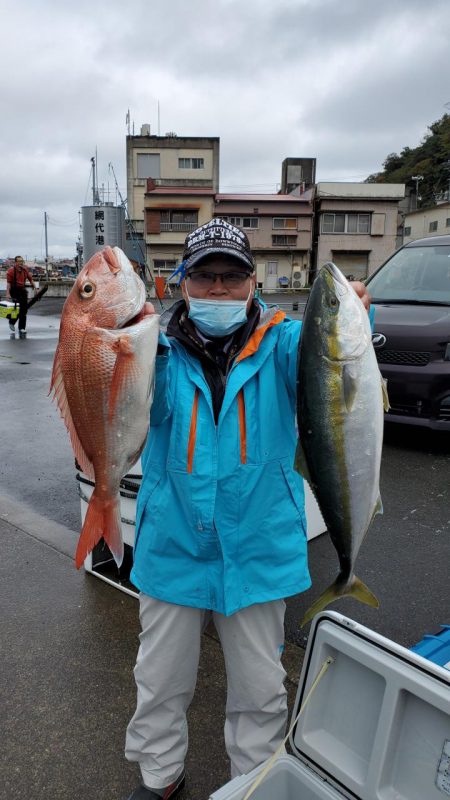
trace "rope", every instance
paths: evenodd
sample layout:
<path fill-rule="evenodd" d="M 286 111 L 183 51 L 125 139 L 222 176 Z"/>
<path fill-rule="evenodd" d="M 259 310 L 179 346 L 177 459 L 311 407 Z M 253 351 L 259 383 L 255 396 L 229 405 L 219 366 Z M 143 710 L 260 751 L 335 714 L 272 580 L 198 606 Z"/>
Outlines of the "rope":
<path fill-rule="evenodd" d="M 317 687 L 320 681 L 334 660 L 332 657 L 328 657 L 323 663 L 308 693 L 301 706 L 299 711 L 286 736 L 280 746 L 270 758 L 265 767 L 255 780 L 244 797 L 244 800 L 248 800 L 255 790 L 261 783 L 273 766 L 275 762 L 281 753 L 284 752 L 285 745 L 305 708 L 310 698 Z"/>

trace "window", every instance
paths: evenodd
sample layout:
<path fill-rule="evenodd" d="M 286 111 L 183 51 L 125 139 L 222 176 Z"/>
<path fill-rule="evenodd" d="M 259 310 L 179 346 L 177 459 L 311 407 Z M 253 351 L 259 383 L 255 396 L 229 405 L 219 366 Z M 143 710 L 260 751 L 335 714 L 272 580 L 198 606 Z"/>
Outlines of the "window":
<path fill-rule="evenodd" d="M 432 232 L 437 231 L 438 227 L 438 223 L 437 221 L 433 221 L 429 223 L 429 232 Z"/>
<path fill-rule="evenodd" d="M 278 271 L 278 262 L 276 261 L 268 261 L 267 264 L 267 275 L 277 275 Z"/>
<path fill-rule="evenodd" d="M 450 218 L 447 218 L 446 221 L 446 227 L 450 227 Z"/>
<path fill-rule="evenodd" d="M 370 233 L 370 214 L 347 214 L 347 227 L 346 229 L 348 233 Z"/>
<path fill-rule="evenodd" d="M 295 246 L 297 242 L 297 235 L 286 235 L 276 234 L 272 236 L 272 246 L 284 246 L 288 245 Z"/>
<path fill-rule="evenodd" d="M 189 232 L 195 229 L 198 225 L 198 210 L 182 210 L 170 209 L 170 210 L 161 210 L 161 223 L 160 228 L 161 232 Z"/>
<path fill-rule="evenodd" d="M 137 179 L 160 178 L 160 154 L 141 154 L 137 153 Z"/>
<path fill-rule="evenodd" d="M 292 229 L 297 230 L 297 219 L 295 218 L 275 217 L 277 218 L 273 218 L 273 229 Z"/>
<path fill-rule="evenodd" d="M 194 158 L 178 158 L 178 165 L 180 169 L 204 169 L 204 158 L 192 157 Z"/>
<path fill-rule="evenodd" d="M 343 213 L 324 213 L 322 216 L 322 233 L 333 233 L 366 234 L 370 233 L 370 214 L 365 214 L 351 213 L 347 214 Z"/>
<path fill-rule="evenodd" d="M 404 235 L 406 236 L 410 236 L 411 234 L 411 228 L 412 227 L 408 226 L 404 228 Z"/>
<path fill-rule="evenodd" d="M 244 229 L 258 229 L 259 225 L 259 217 L 251 217 L 229 216 L 220 215 L 220 218 L 223 219 L 231 224 Z"/>

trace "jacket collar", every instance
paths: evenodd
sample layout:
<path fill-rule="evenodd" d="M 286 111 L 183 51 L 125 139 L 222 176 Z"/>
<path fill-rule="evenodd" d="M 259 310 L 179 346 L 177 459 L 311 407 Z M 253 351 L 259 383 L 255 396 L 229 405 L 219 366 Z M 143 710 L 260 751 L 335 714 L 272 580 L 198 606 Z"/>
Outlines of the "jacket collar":
<path fill-rule="evenodd" d="M 268 342 L 266 334 L 285 319 L 286 314 L 276 306 L 269 307 L 259 299 L 255 299 L 251 308 L 256 310 L 250 314 L 246 325 L 229 337 L 224 337 L 222 341 L 230 340 L 238 345 L 236 357 L 227 379 L 227 388 L 219 416 L 219 422 L 227 411 L 236 395 L 242 387 L 256 372 L 272 350 L 272 346 L 260 346 Z M 208 399 L 210 394 L 201 365 L 184 356 L 184 350 L 194 354 L 199 361 L 209 358 L 205 345 L 206 340 L 185 315 L 186 307 L 184 300 L 179 300 L 161 315 L 160 322 L 161 331 L 181 346 L 180 354 L 187 363 L 190 376 L 193 381 L 205 394 Z M 235 370 L 236 365 L 245 361 L 245 369 Z"/>

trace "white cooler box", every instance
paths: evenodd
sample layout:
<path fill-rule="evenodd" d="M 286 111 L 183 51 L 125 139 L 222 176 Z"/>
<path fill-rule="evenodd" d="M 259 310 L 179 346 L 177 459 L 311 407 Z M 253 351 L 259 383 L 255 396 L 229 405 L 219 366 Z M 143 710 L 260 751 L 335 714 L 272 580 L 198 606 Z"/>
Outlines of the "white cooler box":
<path fill-rule="evenodd" d="M 251 800 L 340 800 L 347 798 L 362 800 L 443 800 L 450 797 L 450 673 L 445 669 L 335 612 L 326 611 L 315 617 L 310 633 L 292 719 L 294 720 L 323 663 L 330 657 L 334 660 L 313 691 L 291 735 L 290 742 L 294 755 L 281 755 L 251 796 Z M 242 800 L 263 769 L 264 764 L 247 775 L 236 778 L 211 795 L 209 800 Z"/>
<path fill-rule="evenodd" d="M 0 301 L 0 317 L 6 318 L 12 320 L 16 320 L 19 315 L 19 304 L 16 302 L 5 300 Z"/>
<path fill-rule="evenodd" d="M 142 469 L 140 459 L 134 466 L 131 472 L 122 479 L 120 491 L 120 502 L 122 525 L 122 533 L 125 546 L 124 562 L 120 570 L 118 570 L 109 550 L 102 541 L 86 559 L 84 565 L 86 570 L 130 594 L 137 594 L 137 589 L 128 581 L 132 560 L 132 549 L 134 544 L 136 500 L 142 477 Z M 327 530 L 316 501 L 309 487 L 305 481 L 305 508 L 309 540 Z M 88 503 L 94 488 L 94 482 L 88 478 L 80 470 L 76 475 L 81 506 L 81 522 L 84 523 Z"/>

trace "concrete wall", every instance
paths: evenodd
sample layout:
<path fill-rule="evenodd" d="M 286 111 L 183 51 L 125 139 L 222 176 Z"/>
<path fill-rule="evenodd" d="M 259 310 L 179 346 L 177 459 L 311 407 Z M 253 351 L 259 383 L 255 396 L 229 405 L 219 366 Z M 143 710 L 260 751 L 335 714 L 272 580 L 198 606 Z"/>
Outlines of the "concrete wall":
<path fill-rule="evenodd" d="M 321 198 L 332 197 L 374 201 L 385 199 L 400 201 L 405 195 L 405 184 L 383 183 L 367 183 L 335 182 L 319 182 L 317 185 L 316 196 Z"/>
<path fill-rule="evenodd" d="M 413 240 L 432 236 L 445 235 L 450 235 L 450 203 L 447 202 L 432 208 L 424 209 L 419 209 L 416 211 L 405 215 L 404 222 L 404 229 L 411 228 L 410 232 L 407 236 L 404 231 L 404 242 L 405 244 Z M 430 231 L 430 224 L 437 222 L 437 230 Z"/>

